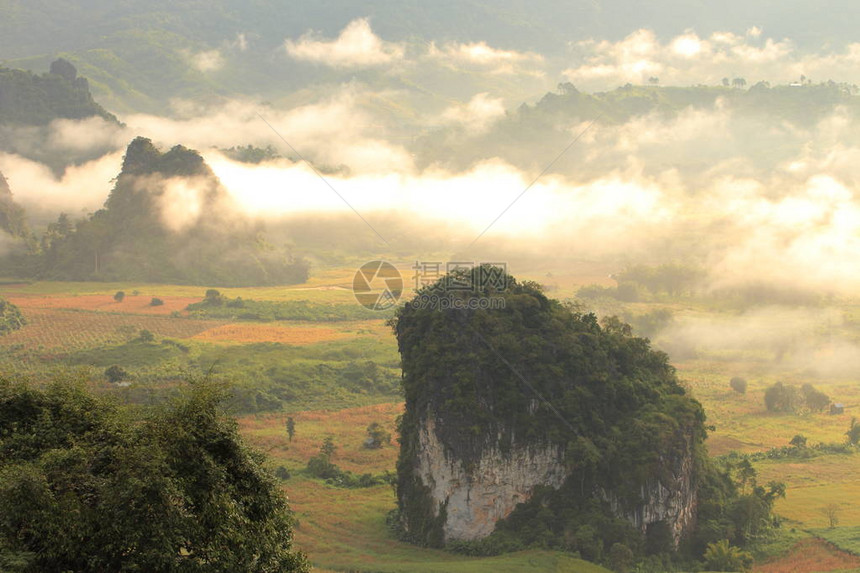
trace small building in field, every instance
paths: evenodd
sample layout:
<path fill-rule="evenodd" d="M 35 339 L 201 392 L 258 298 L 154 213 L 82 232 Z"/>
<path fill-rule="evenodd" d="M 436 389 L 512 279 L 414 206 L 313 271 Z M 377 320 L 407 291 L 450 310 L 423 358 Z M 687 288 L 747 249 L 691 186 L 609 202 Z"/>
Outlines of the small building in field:
<path fill-rule="evenodd" d="M 830 414 L 833 415 L 839 415 L 844 413 L 844 408 L 845 410 L 844 404 L 840 403 L 833 403 L 830 407 Z"/>

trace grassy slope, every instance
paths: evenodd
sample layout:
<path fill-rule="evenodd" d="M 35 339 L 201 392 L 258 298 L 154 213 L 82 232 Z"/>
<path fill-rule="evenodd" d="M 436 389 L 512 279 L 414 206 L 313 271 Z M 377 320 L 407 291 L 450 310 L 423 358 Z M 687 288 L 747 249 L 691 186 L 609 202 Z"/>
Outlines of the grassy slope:
<path fill-rule="evenodd" d="M 419 562 L 410 560 L 380 564 L 373 564 L 371 569 L 350 568 L 349 571 L 367 571 L 391 573 L 517 573 L 526 571 L 561 573 L 606 573 L 608 570 L 593 564 L 556 553 L 544 551 L 527 551 L 498 557 L 455 560 L 432 554 L 432 552 Z M 329 571 L 325 569 L 315 569 L 319 571 Z"/>
<path fill-rule="evenodd" d="M 860 526 L 853 526 L 854 527 L 821 528 L 810 530 L 813 534 L 832 543 L 838 547 L 855 555 L 860 555 Z"/>

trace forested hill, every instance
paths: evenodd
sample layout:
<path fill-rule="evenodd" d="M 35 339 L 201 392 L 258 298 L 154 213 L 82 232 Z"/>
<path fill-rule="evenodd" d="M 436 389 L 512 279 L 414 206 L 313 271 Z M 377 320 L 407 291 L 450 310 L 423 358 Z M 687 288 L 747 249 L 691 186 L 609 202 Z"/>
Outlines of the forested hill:
<path fill-rule="evenodd" d="M 638 27 L 648 27 L 663 35 L 679 34 L 691 28 L 702 34 L 729 29 L 744 30 L 752 26 L 764 27 L 773 37 L 794 37 L 803 46 L 819 47 L 823 43 L 854 42 L 857 6 L 838 0 L 822 0 L 813 4 L 802 0 L 753 2 L 734 0 L 718 3 L 660 0 L 645 3 L 628 0 L 573 2 L 566 0 L 500 0 L 491 3 L 480 0 L 446 0 L 430 3 L 419 0 L 296 0 L 288 3 L 250 2 L 239 0 L 73 0 L 14 0 L 0 4 L 0 36 L 7 41 L 2 46 L 8 57 L 19 58 L 48 52 L 77 51 L 118 46 L 131 30 L 139 29 L 139 45 L 118 55 L 145 55 L 172 40 L 177 48 L 191 47 L 196 43 L 215 45 L 236 32 L 244 32 L 271 46 L 312 29 L 331 36 L 355 18 L 369 17 L 384 36 L 396 41 L 416 37 L 430 40 L 487 41 L 508 48 L 564 51 L 566 42 L 591 37 L 622 38 Z M 102 54 L 102 62 L 109 64 L 108 54 Z M 836 11 L 844 17 L 832 18 Z"/>
<path fill-rule="evenodd" d="M 296 283 L 306 281 L 308 268 L 304 261 L 295 259 L 289 252 L 266 242 L 262 228 L 236 214 L 229 196 L 198 152 L 179 146 L 162 153 L 146 138 L 137 138 L 128 147 L 121 172 L 103 208 L 84 220 L 73 223 L 65 213 L 49 226 L 37 249 L 25 256 L 7 260 L 7 273 L 56 280 L 120 280 L 229 286 Z"/>
<path fill-rule="evenodd" d="M 78 76 L 76 68 L 63 58 L 52 62 L 49 73 L 38 75 L 28 71 L 0 67 L 0 124 L 45 125 L 56 119 L 80 119 L 97 116 L 116 123 L 117 119 L 94 100 L 89 89 L 89 84 L 86 78 Z"/>
<path fill-rule="evenodd" d="M 29 235 L 29 231 L 23 209 L 14 202 L 13 196 L 7 180 L 4 175 L 0 171 L 0 237 L 4 232 L 14 237 L 22 238 Z"/>
<path fill-rule="evenodd" d="M 789 38 L 802 50 L 817 50 L 826 45 L 837 49 L 856 40 L 855 25 L 860 5 L 833 0 L 812 3 L 799 0 L 756 2 L 733 0 L 717 3 L 662 0 L 639 2 L 628 0 L 579 1 L 559 0 L 448 0 L 430 3 L 419 0 L 296 0 L 286 3 L 233 0 L 67 0 L 14 0 L 0 3 L 0 53 L 17 67 L 42 70 L 58 53 L 73 62 L 91 80 L 98 99 L 114 110 L 159 112 L 171 98 L 201 98 L 242 95 L 262 96 L 275 99 L 315 81 L 349 81 L 355 74 L 364 81 L 390 87 L 390 78 L 350 69 L 341 74 L 291 62 L 284 49 L 284 40 L 297 38 L 311 31 L 323 38 L 334 38 L 351 22 L 366 17 L 381 38 L 419 48 L 432 41 L 441 46 L 448 42 L 485 43 L 497 49 L 535 52 L 568 65 L 571 46 L 588 39 L 619 40 L 644 27 L 667 39 L 692 30 L 704 37 L 721 30 L 738 34 L 757 26 L 773 39 Z M 439 75 L 425 71 L 408 78 L 430 92 L 438 91 Z M 463 74 L 456 77 L 457 85 L 470 80 Z"/>
<path fill-rule="evenodd" d="M 658 85 L 627 85 L 605 92 L 587 93 L 566 82 L 531 105 L 524 104 L 509 113 L 485 132 L 463 138 L 454 127 L 440 129 L 417 140 L 413 150 L 421 165 L 442 164 L 459 170 L 482 159 L 498 157 L 520 167 L 541 169 L 591 123 L 595 121 L 594 140 L 571 147 L 553 167 L 553 171 L 580 176 L 600 176 L 623 165 L 627 158 L 625 145 L 636 145 L 647 169 L 661 169 L 665 166 L 667 146 L 672 146 L 672 167 L 683 173 L 696 175 L 718 163 L 742 155 L 752 168 L 767 172 L 789 159 L 832 116 L 855 125 L 860 117 L 860 99 L 857 85 L 832 82 L 773 85 L 762 81 L 749 86 L 743 78 L 726 78 L 721 85 L 701 85 L 685 87 L 666 87 Z M 684 141 L 695 136 L 696 142 Z"/>
<path fill-rule="evenodd" d="M 605 123 L 623 123 L 637 116 L 656 112 L 668 116 L 690 109 L 711 109 L 719 100 L 723 106 L 747 114 L 763 114 L 797 123 L 813 124 L 838 106 L 848 106 L 860 111 L 860 101 L 856 98 L 857 86 L 831 81 L 817 84 L 787 85 L 772 85 L 767 82 L 759 82 L 749 87 L 744 78 L 725 78 L 724 85 L 714 86 L 700 85 L 687 87 L 635 86 L 629 84 L 607 92 L 583 93 L 570 83 L 559 84 L 557 91 L 548 93 L 532 106 L 525 105 L 520 108 L 517 118 L 523 121 L 542 121 L 566 118 L 592 119 L 598 117 Z"/>

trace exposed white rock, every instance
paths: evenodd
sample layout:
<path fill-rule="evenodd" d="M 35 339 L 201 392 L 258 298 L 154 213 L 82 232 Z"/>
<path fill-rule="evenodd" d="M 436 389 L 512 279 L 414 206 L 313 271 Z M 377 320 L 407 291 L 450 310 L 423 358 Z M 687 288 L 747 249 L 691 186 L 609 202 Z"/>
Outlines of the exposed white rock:
<path fill-rule="evenodd" d="M 493 532 L 496 522 L 507 517 L 515 508 L 517 504 L 528 500 L 537 485 L 559 488 L 569 476 L 562 447 L 544 444 L 518 445 L 515 439 L 509 450 L 504 452 L 497 446 L 487 445 L 483 449 L 479 460 L 468 464 L 453 455 L 438 438 L 434 416 L 428 414 L 419 425 L 419 445 L 415 473 L 429 489 L 436 516 L 444 506 L 446 514 L 443 529 L 445 541 L 481 539 Z M 667 465 L 661 473 L 662 481 L 656 477 L 641 488 L 641 496 L 644 503 L 632 509 L 625 508 L 611 492 L 602 492 L 601 496 L 608 501 L 616 514 L 627 519 L 644 533 L 650 523 L 665 521 L 669 526 L 676 544 L 695 522 L 697 500 L 691 451 L 688 447 L 679 460 L 663 460 Z"/>
<path fill-rule="evenodd" d="M 437 436 L 433 416 L 428 416 L 419 427 L 419 449 L 417 473 L 424 484 L 430 488 L 437 515 L 440 506 L 446 507 L 446 520 L 443 527 L 445 541 L 479 539 L 492 533 L 496 522 L 508 516 L 518 504 L 529 499 L 535 486 L 544 485 L 559 488 L 568 475 L 563 462 L 563 453 L 560 448 L 549 446 L 534 446 L 518 447 L 515 443 L 506 454 L 497 447 L 485 447 L 479 460 L 467 467 L 462 460 L 452 458 Z"/>

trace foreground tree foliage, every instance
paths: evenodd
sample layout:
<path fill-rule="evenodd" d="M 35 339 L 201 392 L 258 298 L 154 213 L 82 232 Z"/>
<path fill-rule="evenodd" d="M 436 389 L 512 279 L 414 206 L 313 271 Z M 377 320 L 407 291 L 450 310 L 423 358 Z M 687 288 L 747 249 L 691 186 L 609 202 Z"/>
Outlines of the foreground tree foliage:
<path fill-rule="evenodd" d="M 262 467 L 262 455 L 247 448 L 239 437 L 236 423 L 222 411 L 223 392 L 203 382 L 193 382 L 186 396 L 136 419 L 127 411 L 88 394 L 80 384 L 57 382 L 45 390 L 0 380 L 0 526 L 0 570 L 24 572 L 49 571 L 221 571 L 278 572 L 310 570 L 305 556 L 291 548 L 293 521 L 285 500 L 274 480 Z"/>

